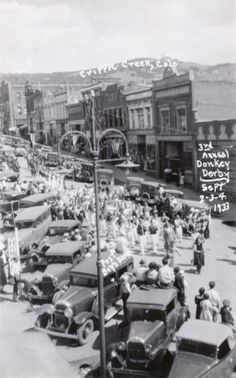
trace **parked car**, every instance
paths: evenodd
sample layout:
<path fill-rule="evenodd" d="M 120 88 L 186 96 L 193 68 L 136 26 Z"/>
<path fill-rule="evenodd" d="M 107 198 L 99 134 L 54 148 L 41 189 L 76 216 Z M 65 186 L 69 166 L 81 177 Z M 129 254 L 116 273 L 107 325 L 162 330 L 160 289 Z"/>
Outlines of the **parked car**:
<path fill-rule="evenodd" d="M 47 263 L 46 262 L 47 267 L 42 276 L 42 279 L 38 279 L 38 277 L 30 283 L 28 291 L 28 297 L 30 301 L 51 302 L 55 293 L 69 283 L 69 273 L 72 267 L 74 266 L 84 258 L 84 248 L 85 242 L 81 241 L 69 241 L 67 242 L 63 242 L 57 243 L 52 246 L 46 251 L 45 256 Z"/>
<path fill-rule="evenodd" d="M 56 201 L 56 195 L 49 193 L 41 193 L 37 194 L 34 194 L 26 197 L 20 201 L 20 207 L 24 208 L 43 205 L 48 202 L 52 202 Z"/>
<path fill-rule="evenodd" d="M 133 177 L 129 176 L 128 178 L 127 176 L 127 188 L 130 194 L 131 201 L 132 200 L 136 200 L 137 197 L 140 197 L 140 191 L 141 185 L 144 180 L 143 178 L 137 177 Z"/>
<path fill-rule="evenodd" d="M 188 322 L 182 325 L 182 326 L 176 335 L 176 346 L 177 350 L 169 376 L 169 378 L 203 378 L 218 377 L 222 378 L 230 377 L 236 366 L 236 337 L 232 330 L 228 325 L 200 320 L 189 320 Z"/>
<path fill-rule="evenodd" d="M 8 182 L 14 182 L 18 180 L 19 176 L 19 172 L 11 171 L 1 171 L 0 174 L 0 181 L 4 180 Z"/>
<path fill-rule="evenodd" d="M 114 344 L 110 352 L 110 358 L 111 370 L 114 377 L 126 377 L 130 376 L 147 377 L 157 377 L 160 369 L 164 369 L 165 362 L 169 360 L 170 354 L 166 349 L 172 340 L 175 333 L 179 328 L 189 317 L 189 311 L 187 306 L 181 306 L 177 299 L 177 290 L 174 288 L 165 289 L 155 288 L 140 289 L 132 291 L 127 301 L 127 307 L 129 323 L 129 331 L 127 340 L 121 349 L 119 344 Z"/>
<path fill-rule="evenodd" d="M 49 248 L 53 245 L 62 241 L 64 233 L 69 233 L 73 232 L 77 228 L 79 228 L 80 222 L 77 220 L 58 220 L 51 223 L 48 228 L 47 235 L 43 239 L 37 249 L 34 250 L 28 262 L 31 267 L 35 270 L 37 269 L 44 270 L 47 265 L 46 253 Z"/>
<path fill-rule="evenodd" d="M 184 192 L 179 190 L 171 189 L 165 189 L 164 192 L 167 197 L 172 196 L 176 197 L 177 198 L 183 198 L 184 196 Z"/>
<path fill-rule="evenodd" d="M 25 157 L 27 153 L 24 147 L 19 147 L 19 146 L 15 148 L 14 151 L 15 155 L 18 157 Z"/>
<path fill-rule="evenodd" d="M 19 206 L 19 201 L 23 198 L 25 197 L 25 193 L 22 193 L 17 191 L 11 190 L 7 190 L 9 191 L 3 192 L 0 195 L 0 211 L 3 216 L 12 211 L 18 210 Z"/>
<path fill-rule="evenodd" d="M 21 259 L 26 259 L 30 257 L 32 245 L 37 246 L 46 234 L 48 229 L 48 227 L 52 220 L 51 217 L 51 212 L 49 206 L 38 206 L 36 207 L 30 207 L 25 209 L 21 209 L 16 212 L 16 216 L 14 220 L 15 224 L 18 229 L 19 244 L 20 250 Z M 3 233 L 4 242 L 9 238 L 14 237 L 14 231 L 13 231 Z"/>
<path fill-rule="evenodd" d="M 95 255 L 87 258 L 70 271 L 70 283 L 67 291 L 62 290 L 58 295 L 54 305 L 43 305 L 39 310 L 39 314 L 35 324 L 37 330 L 45 332 L 51 336 L 73 340 L 82 345 L 88 342 L 95 328 L 98 324 L 98 318 L 99 314 L 98 305 L 98 287 L 97 264 L 97 256 Z M 119 279 L 123 273 L 133 268 L 133 258 L 125 255 L 113 255 L 106 252 L 102 253 L 103 262 L 107 262 L 107 268 L 103 268 L 104 282 L 104 292 L 105 320 L 108 320 L 121 310 L 122 306 L 117 304 L 117 300 L 120 298 Z"/>

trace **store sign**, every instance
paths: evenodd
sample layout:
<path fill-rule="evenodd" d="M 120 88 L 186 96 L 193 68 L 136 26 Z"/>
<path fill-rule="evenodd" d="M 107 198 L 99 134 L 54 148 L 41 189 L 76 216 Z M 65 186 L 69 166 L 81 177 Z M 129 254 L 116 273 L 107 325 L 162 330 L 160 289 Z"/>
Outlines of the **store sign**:
<path fill-rule="evenodd" d="M 155 145 L 155 137 L 150 135 L 151 136 L 146 136 L 146 144 L 153 145 Z"/>
<path fill-rule="evenodd" d="M 190 87 L 186 85 L 185 86 L 169 89 L 165 89 L 159 90 L 155 92 L 155 98 L 161 98 L 165 97 L 174 96 L 181 94 L 186 94 L 190 92 Z"/>
<path fill-rule="evenodd" d="M 128 142 L 131 144 L 137 144 L 137 135 L 129 135 L 128 138 Z"/>

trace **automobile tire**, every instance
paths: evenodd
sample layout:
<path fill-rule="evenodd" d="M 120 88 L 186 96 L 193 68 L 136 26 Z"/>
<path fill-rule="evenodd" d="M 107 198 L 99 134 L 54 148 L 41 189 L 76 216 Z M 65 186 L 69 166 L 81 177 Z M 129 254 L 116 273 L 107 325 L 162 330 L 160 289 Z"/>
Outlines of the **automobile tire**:
<path fill-rule="evenodd" d="M 80 345 L 85 345 L 89 340 L 94 330 L 94 324 L 92 319 L 88 319 L 82 326 L 77 329 L 77 331 L 78 341 Z"/>

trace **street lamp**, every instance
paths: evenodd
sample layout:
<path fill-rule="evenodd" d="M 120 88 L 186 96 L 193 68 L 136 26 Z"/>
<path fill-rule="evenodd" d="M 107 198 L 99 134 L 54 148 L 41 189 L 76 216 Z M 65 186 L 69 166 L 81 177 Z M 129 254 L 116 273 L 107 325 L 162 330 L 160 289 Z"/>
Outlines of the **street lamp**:
<path fill-rule="evenodd" d="M 97 258 L 98 289 L 99 319 L 100 347 L 100 353 L 101 375 L 102 378 L 106 377 L 106 350 L 105 337 L 104 314 L 104 293 L 103 282 L 102 263 L 100 239 L 99 214 L 98 178 L 97 169 L 100 162 L 110 162 L 116 160 L 118 161 L 127 160 L 129 156 L 128 151 L 128 144 L 127 140 L 122 132 L 116 129 L 110 128 L 102 131 L 100 135 L 96 135 L 96 130 L 94 104 L 94 100 L 95 96 L 94 91 L 90 91 L 91 98 L 84 99 L 89 106 L 89 110 L 91 113 L 91 140 L 84 132 L 78 131 L 69 131 L 60 138 L 58 146 L 58 154 L 60 157 L 60 147 L 63 139 L 72 134 L 77 134 L 79 139 L 79 143 L 83 148 L 87 150 L 92 158 L 94 177 L 95 210 L 96 220 Z M 99 156 L 101 151 L 101 147 L 110 147 L 114 155 L 117 155 L 117 158 L 105 159 L 99 160 Z M 121 146 L 125 146 L 125 157 L 119 156 L 119 151 Z"/>

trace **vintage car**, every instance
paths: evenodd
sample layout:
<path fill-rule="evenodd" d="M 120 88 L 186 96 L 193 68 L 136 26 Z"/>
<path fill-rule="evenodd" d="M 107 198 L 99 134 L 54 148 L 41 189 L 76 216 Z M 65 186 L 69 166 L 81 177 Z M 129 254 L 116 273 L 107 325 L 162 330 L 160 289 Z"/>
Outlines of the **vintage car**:
<path fill-rule="evenodd" d="M 31 208 L 33 207 L 21 209 L 16 212 L 16 216 L 14 220 L 15 225 L 18 230 L 19 243 L 20 249 L 20 256 L 22 260 L 29 258 L 31 253 L 31 247 L 39 245 L 40 241 L 44 238 L 47 233 L 48 227 L 52 220 L 51 217 L 51 212 L 49 206 L 39 206 Z M 14 231 L 10 231 L 3 234 L 4 241 L 10 238 L 14 237 Z"/>
<path fill-rule="evenodd" d="M 84 256 L 84 247 L 85 243 L 82 241 L 68 241 L 66 242 L 60 242 L 55 244 L 48 249 L 45 254 L 45 257 L 47 261 L 47 265 L 46 269 L 43 274 L 41 279 L 37 278 L 30 283 L 28 291 L 28 298 L 31 302 L 35 301 L 46 302 L 51 302 L 55 293 L 68 284 L 69 280 L 69 273 L 71 268 L 83 260 Z"/>
<path fill-rule="evenodd" d="M 182 217 L 185 218 L 188 216 L 191 210 L 191 209 L 204 210 L 210 211 L 210 207 L 205 203 L 203 203 L 199 201 L 187 200 L 181 199 L 177 199 L 178 204 L 181 206 L 182 210 Z"/>
<path fill-rule="evenodd" d="M 159 376 L 160 370 L 164 371 L 165 364 L 171 357 L 167 349 L 176 332 L 180 327 L 189 317 L 189 311 L 187 306 L 181 306 L 177 299 L 177 290 L 174 288 L 165 289 L 155 288 L 140 288 L 132 292 L 127 301 L 127 307 L 129 323 L 129 331 L 126 343 L 122 342 L 123 346 L 118 343 L 118 345 L 114 344 L 112 349 L 110 349 L 110 356 L 108 362 L 114 377 L 125 377 L 130 376 L 147 377 L 151 377 L 155 378 Z"/>
<path fill-rule="evenodd" d="M 98 324 L 99 309 L 98 308 L 98 287 L 97 264 L 97 256 L 94 255 L 87 258 L 70 271 L 70 282 L 68 290 L 58 293 L 57 298 L 54 302 L 54 305 L 43 305 L 39 310 L 39 314 L 35 324 L 37 330 L 45 332 L 51 336 L 73 340 L 82 345 L 88 342 L 95 328 Z M 112 318 L 115 314 L 121 310 L 122 306 L 116 303 L 120 297 L 119 282 L 121 275 L 133 268 L 133 258 L 126 255 L 118 254 L 111 254 L 105 251 L 102 255 L 104 283 L 104 295 L 105 317 L 106 321 Z"/>
<path fill-rule="evenodd" d="M 29 259 L 28 264 L 35 270 L 41 270 L 46 268 L 47 264 L 46 253 L 49 248 L 53 245 L 62 241 L 64 233 L 71 233 L 80 226 L 80 222 L 77 220 L 58 220 L 51 223 L 48 228 L 47 235 L 43 239 L 37 249 L 33 251 Z"/>
<path fill-rule="evenodd" d="M 229 326 L 222 324 L 200 320 L 190 320 L 184 324 L 176 334 L 176 345 L 177 351 L 170 371 L 169 378 L 203 378 L 218 377 L 222 378 L 230 377 L 236 366 L 236 339 L 235 334 Z"/>
<path fill-rule="evenodd" d="M 19 146 L 15 148 L 14 151 L 15 155 L 18 157 L 25 157 L 27 153 L 24 147 L 19 147 Z"/>
<path fill-rule="evenodd" d="M 100 187 L 100 188 L 105 189 L 110 186 L 114 185 L 114 174 L 113 170 L 109 169 L 105 169 L 104 168 L 100 169 L 97 169 L 98 182 Z"/>
<path fill-rule="evenodd" d="M 164 189 L 166 188 L 166 184 L 161 184 L 157 182 L 151 181 L 145 181 L 141 184 L 140 193 L 140 199 L 141 203 L 147 202 L 148 204 L 152 206 L 156 201 L 158 193 L 158 189 L 159 189 L 161 185 Z"/>
<path fill-rule="evenodd" d="M 136 200 L 136 198 L 140 197 L 140 191 L 142 182 L 143 184 L 144 179 L 139 177 L 133 177 L 129 176 L 128 178 L 127 176 L 127 188 L 129 192 L 131 201 L 132 200 Z"/>
<path fill-rule="evenodd" d="M 34 194 L 26 197 L 20 201 L 20 207 L 23 208 L 31 207 L 35 206 L 39 206 L 43 205 L 48 202 L 52 202 L 56 201 L 56 197 L 54 194 L 48 193 L 41 193 L 37 194 Z"/>
<path fill-rule="evenodd" d="M 0 195 L 0 211 L 3 216 L 12 211 L 18 210 L 19 206 L 19 201 L 23 198 L 25 197 L 25 193 L 23 193 L 13 190 L 9 190 L 5 192 L 2 192 Z"/>
<path fill-rule="evenodd" d="M 11 171 L 1 171 L 0 174 L 0 181 L 4 181 L 2 180 L 9 182 L 14 182 L 18 180 L 19 176 L 19 172 Z"/>

